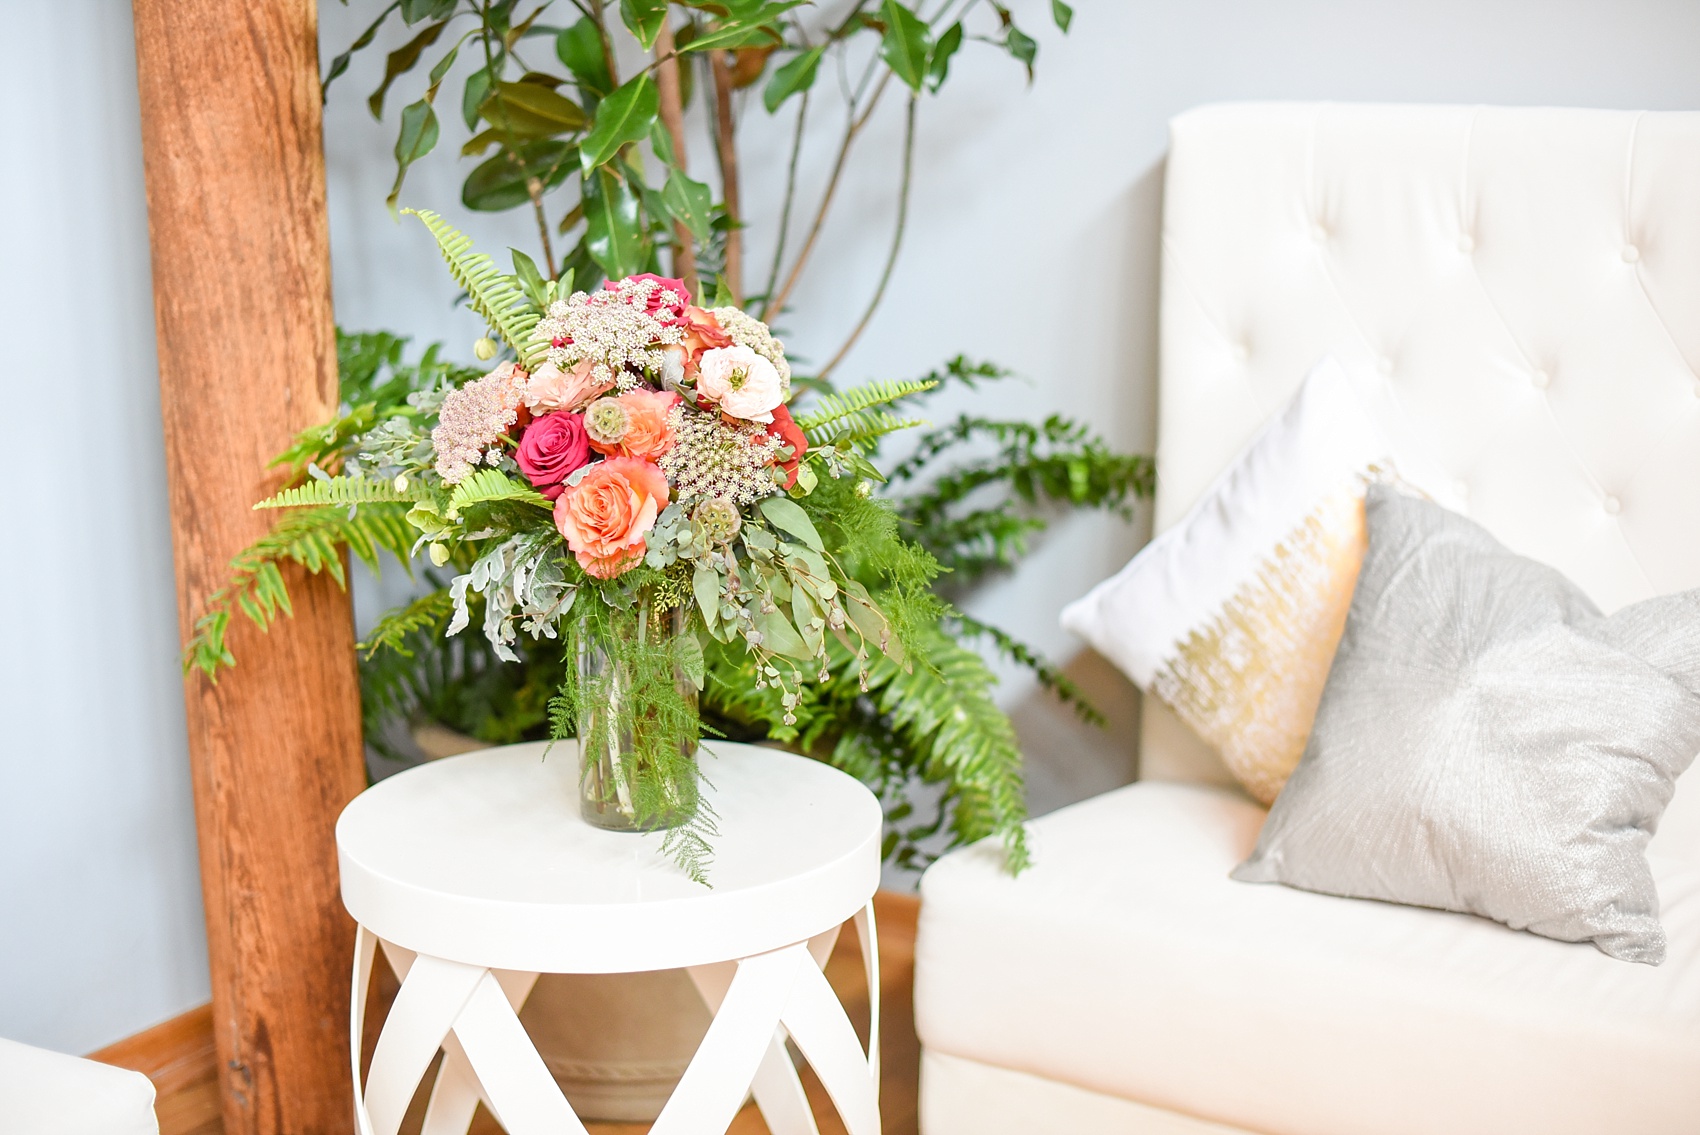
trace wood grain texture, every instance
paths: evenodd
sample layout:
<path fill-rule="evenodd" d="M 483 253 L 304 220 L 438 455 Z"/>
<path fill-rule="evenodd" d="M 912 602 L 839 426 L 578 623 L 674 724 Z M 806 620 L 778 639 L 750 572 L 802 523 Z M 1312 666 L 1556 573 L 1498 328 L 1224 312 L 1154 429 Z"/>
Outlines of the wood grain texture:
<path fill-rule="evenodd" d="M 184 637 L 234 554 L 265 531 L 269 517 L 249 506 L 276 486 L 264 465 L 298 430 L 328 417 L 337 402 L 314 0 L 135 0 L 134 9 L 159 359 L 180 622 Z M 228 639 L 240 665 L 214 686 L 196 676 L 185 687 L 225 1128 L 228 1135 L 312 1135 L 350 1129 L 346 1018 L 353 929 L 338 899 L 333 827 L 339 809 L 365 785 L 348 601 L 331 580 L 286 573 L 296 616 L 266 638 L 238 617 Z"/>
<path fill-rule="evenodd" d="M 218 1078 L 218 1059 L 214 1037 L 212 1007 L 206 1004 L 88 1055 L 89 1059 L 144 1073 L 153 1083 L 157 1092 L 155 1112 L 163 1135 L 221 1135 L 222 1128 Z"/>

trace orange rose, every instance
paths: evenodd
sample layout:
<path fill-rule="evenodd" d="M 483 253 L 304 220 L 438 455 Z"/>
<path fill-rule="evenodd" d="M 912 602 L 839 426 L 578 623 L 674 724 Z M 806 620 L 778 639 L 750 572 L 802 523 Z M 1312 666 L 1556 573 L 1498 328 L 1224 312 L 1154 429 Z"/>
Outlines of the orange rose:
<path fill-rule="evenodd" d="M 655 460 L 673 448 L 675 438 L 668 420 L 669 411 L 682 400 L 677 394 L 639 388 L 628 392 L 614 399 L 626 412 L 628 423 L 627 429 L 612 441 L 601 441 L 592 433 L 591 444 L 598 452 L 614 456 Z"/>
<path fill-rule="evenodd" d="M 644 538 L 670 497 L 666 478 L 655 464 L 630 457 L 615 457 L 591 466 L 577 483 L 567 487 L 556 502 L 553 513 L 556 526 L 584 570 L 594 578 L 610 579 L 639 564 L 647 550 Z"/>

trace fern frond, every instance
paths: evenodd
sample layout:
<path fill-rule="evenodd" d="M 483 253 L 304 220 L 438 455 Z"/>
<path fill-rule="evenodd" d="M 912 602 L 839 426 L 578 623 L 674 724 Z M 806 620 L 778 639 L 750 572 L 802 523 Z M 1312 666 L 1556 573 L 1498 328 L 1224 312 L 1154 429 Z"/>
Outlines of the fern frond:
<path fill-rule="evenodd" d="M 379 650 L 392 650 L 406 657 L 413 657 L 414 651 L 407 643 L 420 630 L 435 630 L 443 625 L 453 611 L 453 600 L 449 590 L 445 587 L 419 597 L 411 602 L 386 613 L 357 646 L 369 661 Z"/>
<path fill-rule="evenodd" d="M 339 476 L 325 479 L 315 479 L 285 490 L 253 506 L 256 510 L 265 509 L 373 503 L 414 502 L 428 498 L 428 490 L 421 484 L 398 490 L 392 481 L 350 476 Z"/>
<path fill-rule="evenodd" d="M 869 446 L 885 436 L 906 429 L 927 424 L 927 419 L 902 417 L 880 409 L 856 411 L 830 424 L 820 427 L 810 436 L 812 445 L 842 445 Z"/>
<path fill-rule="evenodd" d="M 541 316 L 513 277 L 500 273 L 488 254 L 472 252 L 472 240 L 430 210 L 405 209 L 401 211 L 418 216 L 434 237 L 454 279 L 467 293 L 469 304 L 514 350 L 524 368 L 531 370 L 541 363 L 547 344 L 537 340 L 533 332 Z"/>
<path fill-rule="evenodd" d="M 887 380 L 867 384 L 843 393 L 824 394 L 818 400 L 814 409 L 798 418 L 797 423 L 812 445 L 828 445 L 829 428 L 857 414 L 931 390 L 937 384 L 931 381 Z"/>
<path fill-rule="evenodd" d="M 340 550 L 345 547 L 375 568 L 380 550 L 389 550 L 405 563 L 409 548 L 404 503 L 379 502 L 350 515 L 346 506 L 335 505 L 307 508 L 282 514 L 271 531 L 233 558 L 225 586 L 207 598 L 205 613 L 196 621 L 192 635 L 183 652 L 184 673 L 197 668 L 214 681 L 219 669 L 236 664 L 224 641 L 232 613 L 238 610 L 263 630 L 268 630 L 280 614 L 292 615 L 292 606 L 279 564 L 294 562 L 313 574 L 328 573 L 342 588 L 347 586 Z"/>
<path fill-rule="evenodd" d="M 447 514 L 454 515 L 469 506 L 504 501 L 514 501 L 551 509 L 553 505 L 534 489 L 512 478 L 499 470 L 486 468 L 475 471 L 454 488 L 447 505 Z"/>

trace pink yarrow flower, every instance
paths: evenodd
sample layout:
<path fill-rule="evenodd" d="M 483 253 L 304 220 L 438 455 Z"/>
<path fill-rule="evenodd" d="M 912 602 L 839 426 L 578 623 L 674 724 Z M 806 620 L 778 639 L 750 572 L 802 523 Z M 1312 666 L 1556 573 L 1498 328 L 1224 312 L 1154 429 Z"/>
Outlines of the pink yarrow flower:
<path fill-rule="evenodd" d="M 482 461 L 492 464 L 495 451 L 485 452 L 517 422 L 527 376 L 526 372 L 511 362 L 504 362 L 493 371 L 449 393 L 439 409 L 439 424 L 432 430 L 432 441 L 436 456 L 435 469 L 447 484 L 458 484 Z"/>

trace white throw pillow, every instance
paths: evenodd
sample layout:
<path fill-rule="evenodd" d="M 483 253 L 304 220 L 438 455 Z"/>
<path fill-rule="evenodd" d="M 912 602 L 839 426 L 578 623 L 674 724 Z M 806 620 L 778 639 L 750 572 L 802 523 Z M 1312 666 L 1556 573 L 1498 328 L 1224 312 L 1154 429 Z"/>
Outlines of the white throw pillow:
<path fill-rule="evenodd" d="M 1063 626 L 1091 643 L 1142 688 L 1156 695 L 1221 754 L 1228 767 L 1253 796 L 1267 804 L 1274 799 L 1301 756 L 1344 623 L 1365 546 L 1363 497 L 1367 483 L 1393 477 L 1390 442 L 1363 406 L 1347 374 L 1327 356 L 1314 367 L 1292 399 L 1182 519 L 1153 540 L 1121 570 L 1061 613 Z"/>

